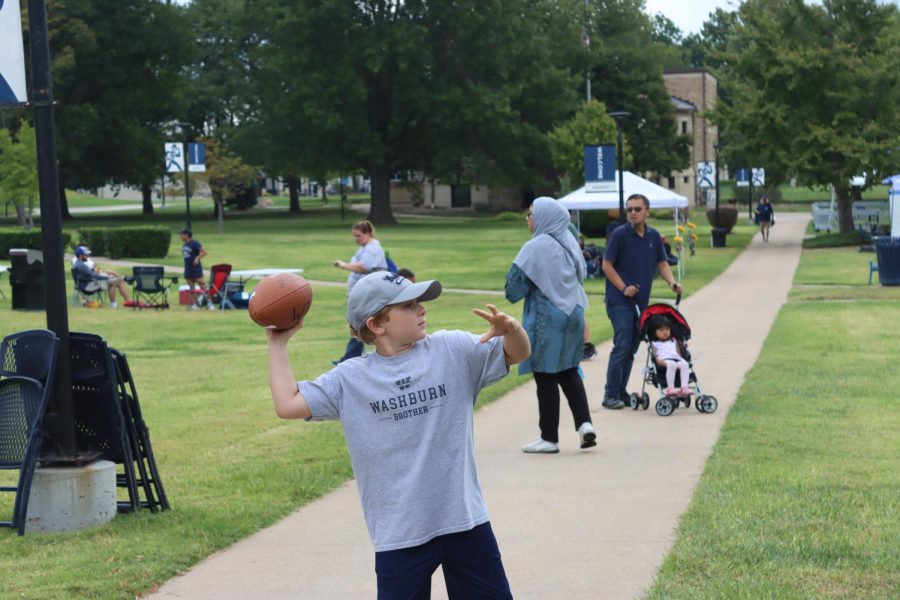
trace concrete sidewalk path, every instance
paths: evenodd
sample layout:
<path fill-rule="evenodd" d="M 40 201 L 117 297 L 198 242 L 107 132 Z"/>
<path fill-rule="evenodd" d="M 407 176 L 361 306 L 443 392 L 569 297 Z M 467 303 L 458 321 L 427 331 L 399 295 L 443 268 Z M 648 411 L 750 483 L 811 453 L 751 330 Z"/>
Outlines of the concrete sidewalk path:
<path fill-rule="evenodd" d="M 533 383 L 522 386 L 478 412 L 475 421 L 479 474 L 514 596 L 520 599 L 572 598 L 637 599 L 646 591 L 674 540 L 675 531 L 747 371 L 753 366 L 774 320 L 790 288 L 808 215 L 780 215 L 770 243 L 763 243 L 758 236 L 724 273 L 680 305 L 694 333 L 690 345 L 702 390 L 719 398 L 719 411 L 710 416 L 682 407 L 669 417 L 659 417 L 652 408 L 659 394 L 652 390 L 649 411 L 600 410 L 609 344 L 600 345 L 598 359 L 582 363 L 600 445 L 592 450 L 580 451 L 568 408 L 561 408 L 561 452 L 556 455 L 525 455 L 519 448 L 537 436 L 537 405 Z M 148 597 L 157 600 L 186 599 L 370 599 L 375 597 L 374 554 L 362 517 L 355 484 L 351 481 L 274 525 L 201 562 L 185 574 L 174 578 Z M 639 390 L 646 348 L 642 346 L 636 359 L 630 390 Z M 439 569 L 433 580 L 433 598 L 447 598 Z M 606 318 L 601 306 L 591 306 L 590 319 Z"/>

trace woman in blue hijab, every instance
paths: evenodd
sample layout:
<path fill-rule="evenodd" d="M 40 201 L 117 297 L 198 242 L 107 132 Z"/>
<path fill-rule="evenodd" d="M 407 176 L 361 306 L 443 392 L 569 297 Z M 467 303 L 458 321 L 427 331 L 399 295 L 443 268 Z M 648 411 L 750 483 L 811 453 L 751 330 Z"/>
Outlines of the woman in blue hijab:
<path fill-rule="evenodd" d="M 527 214 L 527 224 L 534 237 L 523 245 L 507 275 L 505 291 L 507 300 L 514 303 L 524 298 L 523 324 L 532 346 L 531 356 L 519 365 L 519 374 L 532 373 L 537 385 L 540 437 L 522 448 L 525 453 L 557 453 L 560 410 L 559 388 L 563 390 L 574 418 L 574 426 L 579 435 L 581 449 L 596 446 L 596 434 L 593 429 L 584 386 L 579 371 L 579 364 L 583 351 L 584 316 L 587 300 L 582 284 L 585 277 L 585 264 L 577 241 L 569 230 L 569 212 L 553 198 L 536 198 Z"/>

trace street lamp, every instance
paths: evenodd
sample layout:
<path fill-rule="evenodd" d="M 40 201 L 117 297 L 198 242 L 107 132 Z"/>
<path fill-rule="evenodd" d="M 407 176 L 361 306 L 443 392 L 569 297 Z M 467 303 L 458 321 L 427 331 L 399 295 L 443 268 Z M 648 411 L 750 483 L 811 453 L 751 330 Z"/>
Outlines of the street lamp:
<path fill-rule="evenodd" d="M 713 145 L 715 156 L 714 168 L 715 170 L 714 176 L 716 200 L 715 201 L 715 215 L 716 227 L 719 227 L 719 155 L 719 144 L 715 144 Z"/>
<path fill-rule="evenodd" d="M 188 154 L 189 150 L 189 132 L 190 122 L 178 121 L 174 123 L 182 130 L 184 139 L 183 144 L 183 162 L 185 186 L 186 206 L 186 227 L 191 229 L 191 211 L 190 207 L 189 170 L 189 158 Z"/>
<path fill-rule="evenodd" d="M 618 169 L 619 203 L 619 223 L 624 224 L 626 220 L 625 215 L 624 190 L 623 179 L 623 144 L 622 121 L 630 116 L 630 113 L 623 111 L 614 111 L 609 114 L 615 120 L 617 131 L 617 147 Z"/>

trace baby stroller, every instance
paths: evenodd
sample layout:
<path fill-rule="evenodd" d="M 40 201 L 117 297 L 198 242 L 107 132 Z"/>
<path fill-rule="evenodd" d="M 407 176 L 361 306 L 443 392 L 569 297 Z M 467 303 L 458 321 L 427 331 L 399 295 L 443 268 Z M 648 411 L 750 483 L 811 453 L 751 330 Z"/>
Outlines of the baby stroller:
<path fill-rule="evenodd" d="M 711 414 L 717 410 L 718 402 L 714 396 L 703 394 L 695 373 L 687 344 L 691 336 L 690 326 L 678 309 L 681 297 L 679 294 L 674 307 L 668 304 L 661 303 L 650 305 L 641 313 L 636 305 L 635 309 L 639 314 L 640 333 L 647 346 L 647 356 L 641 393 L 632 393 L 629 397 L 630 405 L 633 410 L 640 408 L 647 411 L 650 401 L 650 397 L 646 390 L 648 384 L 657 388 L 662 396 L 655 404 L 656 413 L 661 416 L 669 416 L 682 404 L 686 407 L 690 406 L 692 395 L 696 396 L 695 407 L 699 412 Z M 664 362 L 656 360 L 651 342 L 648 322 L 654 315 L 665 315 L 671 323 L 672 337 L 679 342 L 683 358 L 689 363 L 689 381 L 685 384 L 679 381 L 680 375 L 676 375 L 675 385 L 691 389 L 691 394 L 686 396 L 665 396 L 666 367 Z"/>

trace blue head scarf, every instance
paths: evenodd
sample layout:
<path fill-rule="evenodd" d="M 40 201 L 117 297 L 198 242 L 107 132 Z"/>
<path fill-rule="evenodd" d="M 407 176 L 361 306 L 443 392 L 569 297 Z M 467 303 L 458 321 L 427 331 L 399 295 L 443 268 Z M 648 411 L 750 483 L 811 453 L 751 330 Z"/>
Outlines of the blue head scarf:
<path fill-rule="evenodd" d="M 570 220 L 568 211 L 553 198 L 539 197 L 532 203 L 532 212 L 534 228 L 532 239 L 525 243 L 515 258 L 514 262 L 554 305 L 568 316 L 578 306 L 587 307 L 587 299 L 582 283 L 586 275 L 586 268 L 581 251 L 575 238 L 568 229 Z"/>

